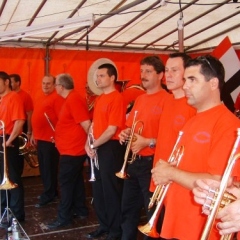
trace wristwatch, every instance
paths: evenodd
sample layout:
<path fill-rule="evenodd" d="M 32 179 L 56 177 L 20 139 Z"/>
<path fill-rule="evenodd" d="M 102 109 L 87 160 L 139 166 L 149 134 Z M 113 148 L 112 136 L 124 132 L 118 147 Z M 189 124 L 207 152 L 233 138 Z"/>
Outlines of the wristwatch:
<path fill-rule="evenodd" d="M 155 140 L 153 139 L 151 139 L 149 144 L 149 148 L 151 148 L 151 149 L 155 147 L 156 143 L 155 145 Z"/>
<path fill-rule="evenodd" d="M 94 149 L 94 148 L 93 144 L 90 144 L 90 148 L 93 149 Z"/>

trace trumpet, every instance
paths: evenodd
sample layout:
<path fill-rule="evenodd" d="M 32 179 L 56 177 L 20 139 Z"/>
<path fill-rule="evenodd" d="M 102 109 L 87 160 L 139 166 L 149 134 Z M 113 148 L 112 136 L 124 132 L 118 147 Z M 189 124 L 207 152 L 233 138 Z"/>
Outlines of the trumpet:
<path fill-rule="evenodd" d="M 165 197 L 170 186 L 170 182 L 166 185 L 161 185 L 157 186 L 150 201 L 148 208 L 150 209 L 154 204 L 156 201 L 157 203 L 156 208 L 151 218 L 148 223 L 142 226 L 138 226 L 139 231 L 148 236 L 154 238 L 159 238 L 159 234 L 157 231 L 157 222 L 163 205 L 163 201 Z M 177 147 L 181 137 L 182 137 L 183 133 L 184 132 L 180 131 L 178 137 L 168 161 L 170 163 L 174 161 L 178 161 L 176 166 L 178 166 L 180 162 L 184 152 L 184 146 Z"/>
<path fill-rule="evenodd" d="M 3 152 L 2 150 L 3 156 L 3 178 L 2 182 L 0 186 L 0 190 L 7 190 L 16 188 L 19 186 L 15 183 L 12 183 L 9 178 L 8 173 L 7 159 L 6 154 L 6 147 L 5 130 L 5 125 L 3 121 L 1 119 L 0 122 L 0 130 L 2 130 L 3 146 Z"/>
<path fill-rule="evenodd" d="M 143 121 L 138 120 L 137 122 L 136 119 L 136 118 L 138 111 L 135 111 L 134 115 L 133 122 L 130 132 L 130 135 L 128 139 L 128 143 L 126 149 L 126 151 L 124 157 L 124 162 L 122 167 L 120 171 L 115 174 L 118 177 L 122 179 L 127 179 L 128 177 L 126 171 L 126 169 L 127 163 L 131 164 L 135 161 L 136 157 L 136 155 L 135 153 L 131 153 L 132 155 L 130 156 L 132 142 L 136 141 L 137 139 L 137 137 L 135 135 L 135 131 L 137 128 L 138 126 L 137 134 L 141 135 L 144 127 L 144 125 Z"/>
<path fill-rule="evenodd" d="M 26 135 L 23 131 L 18 137 L 19 141 L 19 155 L 23 155 L 26 161 L 31 168 L 36 168 L 40 165 L 39 164 L 37 156 L 37 151 L 36 147 L 29 144 L 28 145 L 29 140 L 27 134 Z"/>
<path fill-rule="evenodd" d="M 210 211 L 201 236 L 201 240 L 207 240 L 210 238 L 210 234 L 213 227 L 214 221 L 215 223 L 216 216 L 219 210 L 224 207 L 228 204 L 236 200 L 236 197 L 230 193 L 229 194 L 226 190 L 228 181 L 233 169 L 236 162 L 240 157 L 239 147 L 240 141 L 240 128 L 238 129 L 237 130 L 237 137 L 236 139 L 229 158 L 228 160 L 227 167 L 226 167 L 219 187 L 218 190 L 210 190 L 214 195 L 213 197 L 208 199 L 212 200 L 212 204 L 211 205 L 207 205 L 205 204 L 204 206 L 209 208 Z M 227 234 L 229 235 L 223 235 L 220 240 L 229 240 L 233 238 L 232 234 Z"/>
<path fill-rule="evenodd" d="M 94 158 L 90 158 L 90 161 L 91 173 L 89 181 L 91 182 L 96 181 L 96 179 L 94 169 L 94 164 L 96 168 L 99 169 L 98 158 L 96 151 L 97 150 L 93 150 L 95 151 L 95 156 Z M 95 140 L 94 138 L 92 130 L 88 135 L 88 143 L 90 147 L 94 142 Z"/>

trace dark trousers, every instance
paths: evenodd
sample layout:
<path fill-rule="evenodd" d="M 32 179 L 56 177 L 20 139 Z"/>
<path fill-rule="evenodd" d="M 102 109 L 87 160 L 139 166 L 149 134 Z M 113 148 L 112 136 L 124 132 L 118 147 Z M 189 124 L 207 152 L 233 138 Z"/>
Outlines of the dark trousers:
<path fill-rule="evenodd" d="M 63 223 L 67 223 L 71 221 L 73 213 L 82 216 L 88 216 L 88 210 L 86 206 L 86 202 L 85 189 L 83 175 L 83 165 L 87 155 L 80 156 L 76 156 L 62 155 L 60 157 L 59 170 L 59 184 L 61 193 L 61 197 L 60 204 L 58 210 L 58 220 Z"/>
<path fill-rule="evenodd" d="M 153 161 L 153 156 L 149 156 L 147 157 L 137 158 L 133 163 L 128 165 L 127 171 L 129 178 L 124 181 L 123 195 L 122 200 L 122 225 L 121 223 L 122 231 L 122 240 L 133 240 L 137 239 L 138 227 L 140 219 L 141 210 L 144 206 L 148 220 L 150 219 L 153 213 L 153 210 L 148 211 L 148 207 L 149 201 L 152 195 L 153 194 L 149 191 L 149 187 L 151 178 L 151 172 Z M 148 237 L 147 239 L 152 239 Z"/>
<path fill-rule="evenodd" d="M 12 143 L 15 146 L 11 147 L 7 147 L 6 150 L 6 160 L 8 168 L 7 173 L 9 180 L 13 183 L 19 184 L 18 185 L 18 187 L 10 190 L 5 191 L 1 190 L 1 200 L 2 212 L 7 205 L 7 195 L 8 197 L 9 207 L 12 211 L 15 216 L 18 220 L 24 220 L 25 216 L 24 207 L 24 190 L 21 177 L 23 170 L 24 165 L 24 161 L 22 156 L 19 156 L 19 142 L 17 137 Z M 0 154 L 1 181 L 2 181 L 3 175 L 3 162 L 4 164 L 3 154 Z M 0 144 L 1 150 L 2 152 L 2 139 L 1 137 Z M 6 140 L 7 140 L 9 136 L 6 136 Z"/>
<path fill-rule="evenodd" d="M 42 203 L 46 203 L 52 201 L 57 194 L 57 179 L 58 173 L 59 155 L 58 151 L 53 143 L 45 141 L 38 140 L 37 143 L 37 151 L 39 164 L 39 168 L 44 190 L 40 197 L 40 202 Z"/>
<path fill-rule="evenodd" d="M 94 206 L 101 229 L 109 232 L 109 236 L 118 237 L 121 235 L 121 204 L 122 188 L 123 180 L 117 177 L 116 177 L 115 173 L 121 170 L 123 162 L 123 158 L 125 150 L 125 146 L 120 145 L 120 143 L 116 140 L 111 140 L 100 146 L 97 150 L 99 165 L 99 170 L 95 169 L 96 181 L 92 183 L 93 194 L 94 200 Z"/>

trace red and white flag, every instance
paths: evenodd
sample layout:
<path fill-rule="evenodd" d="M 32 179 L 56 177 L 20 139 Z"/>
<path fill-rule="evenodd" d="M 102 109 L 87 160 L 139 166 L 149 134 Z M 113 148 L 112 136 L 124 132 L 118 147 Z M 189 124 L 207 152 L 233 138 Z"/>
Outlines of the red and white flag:
<path fill-rule="evenodd" d="M 217 58 L 221 61 L 225 69 L 225 83 L 226 81 L 224 88 L 222 92 L 222 99 L 226 106 L 232 111 L 234 111 L 234 104 L 236 100 L 237 96 L 240 91 L 240 61 L 228 37 L 226 37 L 215 49 L 212 53 L 211 55 L 212 55 Z"/>

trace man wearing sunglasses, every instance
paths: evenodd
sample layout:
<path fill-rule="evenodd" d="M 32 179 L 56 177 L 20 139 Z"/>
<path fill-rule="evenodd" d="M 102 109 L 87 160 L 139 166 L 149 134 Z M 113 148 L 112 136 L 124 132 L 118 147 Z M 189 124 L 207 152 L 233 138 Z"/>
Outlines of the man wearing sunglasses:
<path fill-rule="evenodd" d="M 231 150 L 236 137 L 236 131 L 240 124 L 239 120 L 221 103 L 220 95 L 224 82 L 224 70 L 223 66 L 219 60 L 209 55 L 208 56 L 196 58 L 191 60 L 186 64 L 184 76 L 184 89 L 188 104 L 196 108 L 197 112 L 196 116 L 190 119 L 182 129 L 183 135 L 178 146 L 184 146 L 184 154 L 178 167 L 174 167 L 174 163 L 170 164 L 165 161 L 160 160 L 152 171 L 155 185 L 171 183 L 165 201 L 165 213 L 161 236 L 166 239 L 182 239 L 186 240 L 199 239 L 206 221 L 206 217 L 201 212 L 201 207 L 194 202 L 192 191 L 195 181 L 200 178 L 207 178 L 219 180 L 224 171 Z M 218 230 L 212 232 L 211 239 L 220 239 Z"/>

